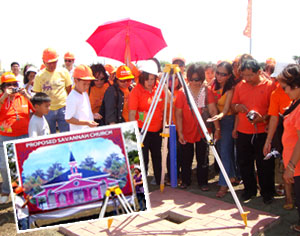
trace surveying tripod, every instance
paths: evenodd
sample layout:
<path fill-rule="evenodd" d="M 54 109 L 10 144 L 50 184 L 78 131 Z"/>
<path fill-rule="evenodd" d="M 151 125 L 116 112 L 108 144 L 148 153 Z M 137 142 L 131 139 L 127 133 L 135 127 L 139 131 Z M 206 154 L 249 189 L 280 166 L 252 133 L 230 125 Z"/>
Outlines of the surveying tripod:
<path fill-rule="evenodd" d="M 105 193 L 105 199 L 100 212 L 99 217 L 99 218 L 103 218 L 105 214 L 107 207 L 110 196 L 114 202 L 114 199 L 115 201 L 114 197 L 116 196 L 120 204 L 123 208 L 123 212 L 125 210 L 126 213 L 133 213 L 133 211 L 131 207 L 127 201 L 119 186 L 117 185 L 118 186 L 108 187 L 108 188 Z M 119 214 L 116 203 L 115 202 L 114 203 L 117 213 Z"/>
<path fill-rule="evenodd" d="M 163 75 L 158 85 L 156 92 L 154 96 L 147 115 L 145 121 L 141 130 L 141 144 L 143 144 L 147 131 L 164 87 L 166 91 L 164 115 L 163 124 L 163 131 L 161 135 L 163 139 L 162 144 L 163 147 L 161 180 L 160 187 L 162 192 L 164 188 L 164 182 L 166 165 L 167 153 L 167 144 L 169 136 L 169 128 L 172 118 L 172 107 L 174 90 L 175 78 L 176 74 L 182 86 L 185 94 L 187 98 L 191 110 L 195 115 L 204 135 L 211 150 L 218 164 L 228 186 L 234 200 L 244 222 L 247 227 L 247 215 L 250 212 L 244 212 L 242 207 L 226 172 L 216 149 L 214 141 L 210 135 L 200 113 L 187 84 L 183 78 L 180 72 L 178 65 L 171 65 L 169 64 L 165 66 Z M 172 85 L 171 92 L 169 121 L 166 125 L 166 115 L 168 99 L 167 99 L 169 80 L 169 75 L 172 75 Z"/>

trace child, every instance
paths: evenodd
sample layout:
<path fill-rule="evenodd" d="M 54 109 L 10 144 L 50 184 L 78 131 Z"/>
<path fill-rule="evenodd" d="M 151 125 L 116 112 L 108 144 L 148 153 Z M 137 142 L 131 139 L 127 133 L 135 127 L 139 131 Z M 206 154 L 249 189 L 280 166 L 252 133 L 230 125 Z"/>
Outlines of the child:
<path fill-rule="evenodd" d="M 138 201 L 140 209 L 140 211 L 142 211 L 146 210 L 146 202 L 144 193 L 143 182 L 142 178 L 141 171 L 140 167 L 137 165 L 135 165 L 134 169 L 135 175 L 133 176 L 133 180 L 135 188 Z"/>
<path fill-rule="evenodd" d="M 70 124 L 70 131 L 74 130 L 78 130 L 85 129 L 91 127 L 97 127 L 98 123 L 93 120 L 95 119 L 102 119 L 98 113 L 94 116 L 92 112 L 90 103 L 88 95 L 86 91 L 88 90 L 91 81 L 95 80 L 95 79 L 89 66 L 84 65 L 80 65 L 75 68 L 73 75 L 75 86 L 74 88 L 68 96 L 66 102 L 66 110 L 65 117 L 66 121 Z"/>
<path fill-rule="evenodd" d="M 38 92 L 32 97 L 31 102 L 33 106 L 35 109 L 35 111 L 30 120 L 28 130 L 29 137 L 34 137 L 51 134 L 50 133 L 50 129 L 47 121 L 44 115 L 47 115 L 49 111 L 50 107 L 50 101 L 51 103 L 50 97 L 46 94 L 42 92 Z"/>
<path fill-rule="evenodd" d="M 29 195 L 28 194 L 25 200 L 24 195 L 24 191 L 23 187 L 20 186 L 15 189 L 15 195 L 16 193 L 15 200 L 15 205 L 17 216 L 18 222 L 18 226 L 20 230 L 24 230 L 29 229 L 29 213 L 27 204 L 32 197 Z"/>

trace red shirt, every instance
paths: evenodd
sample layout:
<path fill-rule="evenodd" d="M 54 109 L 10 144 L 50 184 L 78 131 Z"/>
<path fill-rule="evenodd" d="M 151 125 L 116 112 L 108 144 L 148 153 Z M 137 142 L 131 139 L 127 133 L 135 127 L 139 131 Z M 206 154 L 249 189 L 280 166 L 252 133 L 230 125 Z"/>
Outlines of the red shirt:
<path fill-rule="evenodd" d="M 137 84 L 132 90 L 129 95 L 129 110 L 135 110 L 136 112 L 136 116 L 135 118 L 138 122 L 138 128 L 142 128 L 145 119 L 147 115 L 154 96 L 157 88 L 158 83 L 155 86 L 152 90 L 152 92 L 150 92 L 144 88 L 141 84 Z M 162 126 L 163 117 L 164 103 L 164 91 L 162 91 L 161 97 L 160 97 L 156 108 L 149 126 L 148 131 L 152 132 L 156 132 L 160 130 L 161 130 Z"/>
<path fill-rule="evenodd" d="M 254 86 L 251 85 L 244 80 L 241 81 L 236 85 L 232 101 L 232 104 L 242 104 L 247 107 L 248 111 L 253 110 L 260 113 L 262 116 L 267 115 L 269 106 L 271 93 L 276 87 L 274 83 L 270 80 L 263 77 L 262 76 L 262 81 L 258 85 Z M 256 124 L 257 129 L 246 117 L 247 113 L 242 113 L 238 112 L 238 122 L 237 131 L 247 134 L 261 133 L 265 133 L 266 123 L 262 122 Z"/>
<path fill-rule="evenodd" d="M 10 101 L 7 97 L 4 101 L 0 108 L 0 135 L 5 136 L 11 136 L 9 137 L 18 136 L 28 134 L 28 127 L 30 119 L 30 110 L 34 111 L 34 109 L 31 103 L 28 99 L 23 96 L 19 94 L 16 94 L 13 101 Z"/>
<path fill-rule="evenodd" d="M 183 119 L 182 120 L 182 128 L 183 134 L 185 141 L 189 142 L 190 143 L 194 143 L 200 141 L 200 139 L 204 137 L 204 135 L 199 124 L 195 114 L 192 112 L 188 103 L 185 95 L 183 91 L 184 90 L 180 90 L 177 95 L 177 97 L 175 103 L 175 107 L 182 110 Z M 213 94 L 210 88 L 208 86 L 207 91 L 207 100 L 208 104 L 215 103 L 215 99 Z M 198 109 L 201 115 L 201 108 L 198 108 Z"/>

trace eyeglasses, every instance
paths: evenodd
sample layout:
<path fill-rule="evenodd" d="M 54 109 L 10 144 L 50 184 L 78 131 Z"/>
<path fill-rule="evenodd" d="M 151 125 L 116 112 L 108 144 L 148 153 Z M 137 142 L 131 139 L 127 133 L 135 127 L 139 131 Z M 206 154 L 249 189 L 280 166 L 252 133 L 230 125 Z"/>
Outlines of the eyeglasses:
<path fill-rule="evenodd" d="M 219 75 L 225 77 L 223 76 L 228 76 L 229 74 L 228 73 L 224 73 L 217 71 L 216 70 L 216 75 Z"/>
<path fill-rule="evenodd" d="M 18 83 L 5 83 L 5 86 L 10 87 L 8 86 L 18 87 Z"/>
<path fill-rule="evenodd" d="M 188 81 L 193 81 L 198 82 L 202 80 L 199 78 L 192 78 Z"/>
<path fill-rule="evenodd" d="M 73 60 L 65 60 L 65 62 L 73 62 Z"/>
<path fill-rule="evenodd" d="M 104 78 L 98 78 L 100 79 L 96 79 L 96 81 L 102 81 L 106 79 Z"/>

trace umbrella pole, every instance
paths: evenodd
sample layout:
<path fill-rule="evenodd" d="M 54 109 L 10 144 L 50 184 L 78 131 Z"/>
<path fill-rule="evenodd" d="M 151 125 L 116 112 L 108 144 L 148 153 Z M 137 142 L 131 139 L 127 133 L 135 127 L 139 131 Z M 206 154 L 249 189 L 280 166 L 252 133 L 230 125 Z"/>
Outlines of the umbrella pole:
<path fill-rule="evenodd" d="M 242 207 L 237 196 L 225 170 L 220 158 L 217 152 L 215 147 L 214 142 L 209 134 L 201 115 L 200 114 L 196 104 L 186 83 L 182 77 L 180 73 L 177 73 L 179 79 L 183 87 L 186 92 L 186 94 L 188 101 L 190 101 L 191 108 L 196 116 L 201 128 L 210 147 L 216 159 L 222 173 L 229 188 L 236 205 L 246 226 L 247 226 L 247 215 L 251 212 L 244 212 Z"/>

